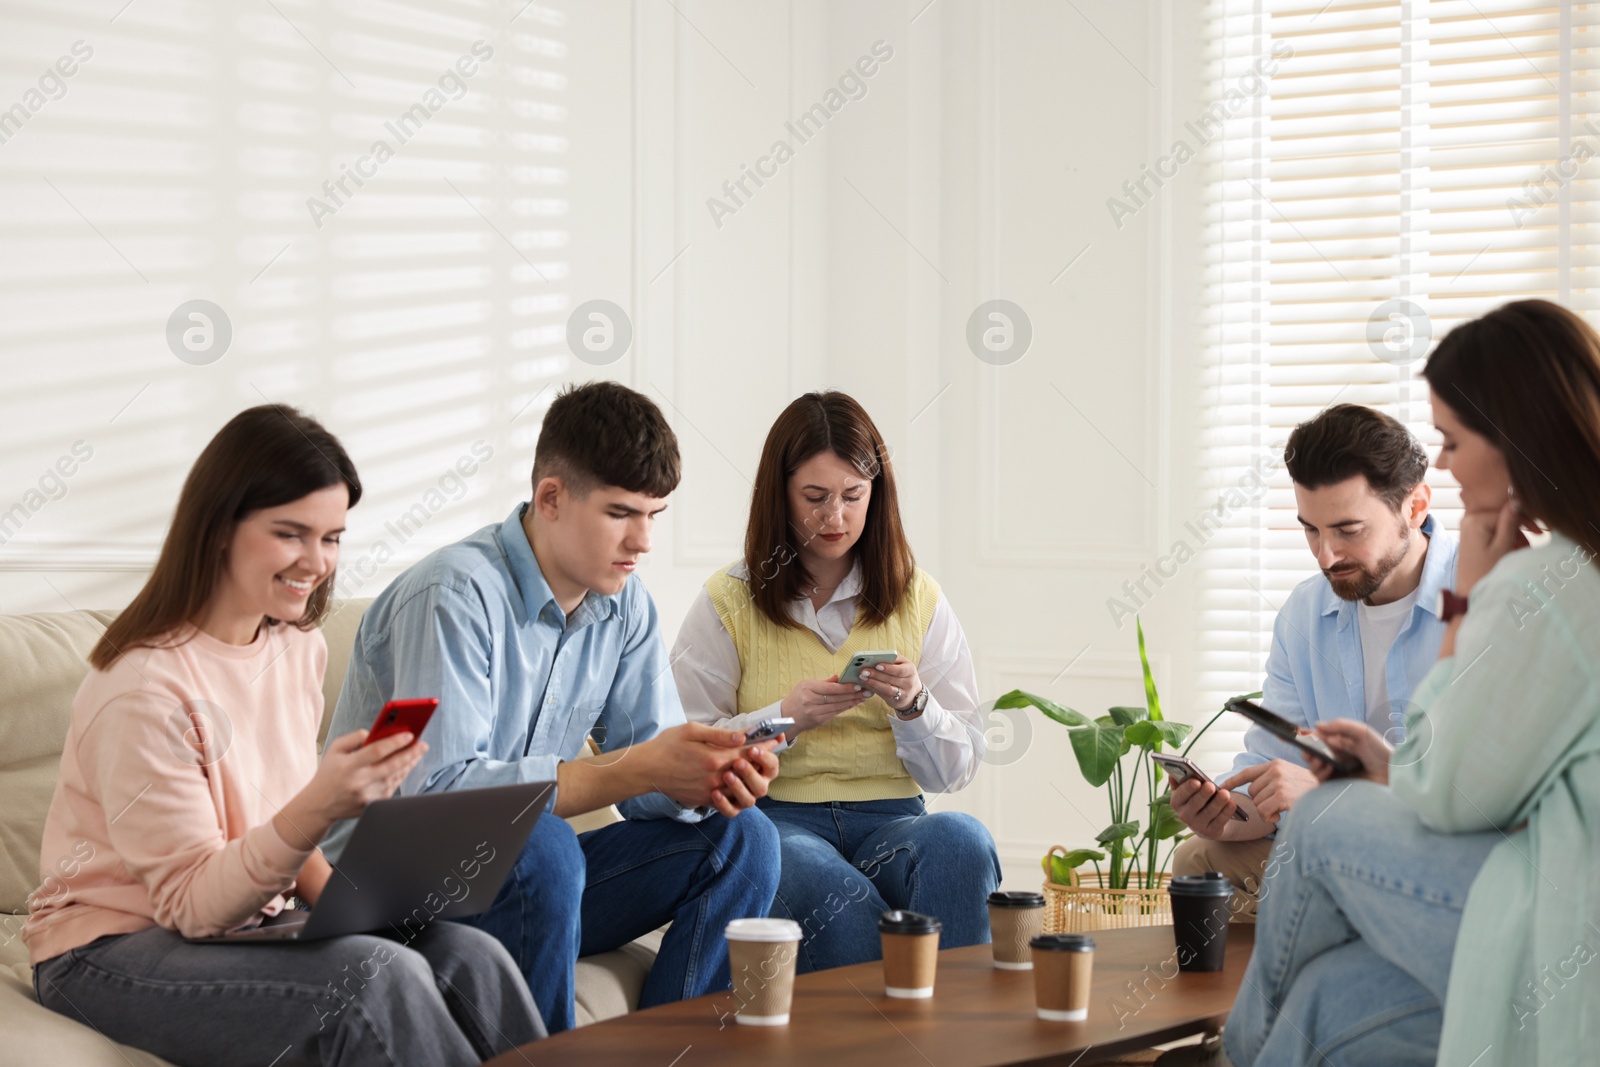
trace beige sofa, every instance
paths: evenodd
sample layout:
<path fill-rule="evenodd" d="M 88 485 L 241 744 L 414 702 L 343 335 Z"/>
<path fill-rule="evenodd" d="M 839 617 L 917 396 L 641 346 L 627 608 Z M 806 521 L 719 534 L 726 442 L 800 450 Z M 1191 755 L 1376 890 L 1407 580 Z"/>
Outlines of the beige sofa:
<path fill-rule="evenodd" d="M 88 611 L 0 617 L 0 1036 L 0 1058 L 6 1062 L 151 1067 L 166 1062 L 127 1046 L 115 1045 L 91 1029 L 42 1007 L 35 999 L 25 945 L 20 936 L 28 896 L 38 884 L 41 836 L 52 794 L 74 694 L 88 669 L 86 655 L 116 612 Z M 579 960 L 576 981 L 577 1018 L 580 1025 L 626 1013 L 635 1007 L 659 943 L 659 932 L 611 953 Z M 323 627 L 330 654 L 324 688 L 326 711 L 321 732 L 325 735 L 345 672 L 356 628 L 368 601 L 347 601 L 338 603 Z M 582 831 L 619 818 L 612 809 L 571 821 Z"/>

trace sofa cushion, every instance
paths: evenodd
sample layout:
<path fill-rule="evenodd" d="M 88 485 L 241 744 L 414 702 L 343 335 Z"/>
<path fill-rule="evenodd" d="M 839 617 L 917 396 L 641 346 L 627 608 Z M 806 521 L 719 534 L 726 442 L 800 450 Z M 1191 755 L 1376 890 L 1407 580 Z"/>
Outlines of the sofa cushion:
<path fill-rule="evenodd" d="M 23 912 L 26 898 L 38 884 L 43 825 L 51 801 L 74 695 L 88 670 L 86 657 L 115 613 L 101 610 L 12 616 L 0 615 L 0 692 L 6 695 L 0 707 L 0 797 L 5 797 L 0 823 L 0 912 Z"/>
<path fill-rule="evenodd" d="M 322 623 L 322 630 L 328 652 L 328 656 L 323 685 L 325 703 L 324 714 L 318 737 L 319 746 L 325 741 L 351 657 L 357 628 L 366 609 L 373 603 L 371 599 L 335 601 Z"/>
<path fill-rule="evenodd" d="M 652 932 L 617 950 L 578 959 L 575 973 L 575 1018 L 578 1026 L 622 1016 L 637 1008 L 646 977 L 657 956 L 665 928 Z"/>
<path fill-rule="evenodd" d="M 59 1064 L 82 1067 L 170 1067 L 167 1061 L 128 1045 L 114 1043 L 93 1029 L 43 1007 L 35 1000 L 26 962 L 9 968 L 0 966 L 0 1033 L 5 1034 L 5 1062 L 21 1064 Z"/>

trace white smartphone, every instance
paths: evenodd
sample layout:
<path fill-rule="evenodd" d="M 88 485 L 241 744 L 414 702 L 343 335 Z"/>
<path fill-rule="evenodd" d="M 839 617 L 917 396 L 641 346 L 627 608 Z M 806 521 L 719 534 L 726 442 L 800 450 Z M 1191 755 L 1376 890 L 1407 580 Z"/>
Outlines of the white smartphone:
<path fill-rule="evenodd" d="M 853 655 L 848 665 L 839 675 L 839 682 L 845 684 L 860 684 L 860 671 L 880 664 L 893 662 L 899 658 L 899 652 L 892 650 L 880 650 L 878 651 L 863 651 Z"/>
<path fill-rule="evenodd" d="M 1180 784 L 1192 777 L 1202 782 L 1210 782 L 1216 784 L 1198 765 L 1188 758 L 1159 753 L 1151 753 L 1151 759 L 1157 763 L 1169 774 L 1174 784 Z M 1249 821 L 1249 816 L 1242 808 L 1235 806 L 1233 818 L 1240 821 Z"/>

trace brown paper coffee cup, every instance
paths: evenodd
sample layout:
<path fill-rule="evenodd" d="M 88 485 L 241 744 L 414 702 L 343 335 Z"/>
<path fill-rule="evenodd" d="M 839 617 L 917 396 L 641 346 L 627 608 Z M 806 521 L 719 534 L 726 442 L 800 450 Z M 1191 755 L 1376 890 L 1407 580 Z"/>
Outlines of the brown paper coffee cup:
<path fill-rule="evenodd" d="M 779 1026 L 789 1023 L 798 949 L 802 933 L 798 923 L 780 919 L 739 919 L 729 923 L 726 929 L 733 994 L 737 1003 L 734 1014 L 735 1022 L 746 1025 Z"/>
<path fill-rule="evenodd" d="M 1053 1021 L 1081 1021 L 1086 1019 L 1092 977 L 1094 941 L 1081 935 L 1053 934 L 1035 937 L 1031 942 L 1034 965 L 1036 1007 L 1038 1018 Z"/>
<path fill-rule="evenodd" d="M 1033 968 L 1030 940 L 1043 932 L 1045 900 L 1041 894 L 1028 892 L 994 892 L 988 898 L 993 960 L 997 969 L 1028 970 Z"/>
<path fill-rule="evenodd" d="M 933 932 L 925 934 L 882 934 L 882 943 L 886 992 L 890 997 L 916 999 L 931 997 L 933 993 L 937 964 L 939 933 Z"/>
<path fill-rule="evenodd" d="M 932 997 L 937 966 L 939 939 L 942 924 L 937 918 L 903 910 L 891 910 L 883 913 L 879 921 L 887 996 L 898 998 L 919 999 Z"/>

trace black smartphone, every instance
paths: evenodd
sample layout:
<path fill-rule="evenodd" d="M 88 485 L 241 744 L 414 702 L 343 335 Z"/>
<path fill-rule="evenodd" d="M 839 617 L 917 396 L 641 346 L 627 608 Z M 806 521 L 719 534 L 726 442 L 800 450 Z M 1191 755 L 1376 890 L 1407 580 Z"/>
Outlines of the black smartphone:
<path fill-rule="evenodd" d="M 1294 724 L 1259 705 L 1245 698 L 1234 698 L 1226 704 L 1227 709 L 1246 717 L 1277 737 L 1318 758 L 1332 766 L 1338 774 L 1355 774 L 1362 769 L 1361 764 L 1353 759 L 1336 753 L 1319 737 L 1313 734 L 1301 734 Z"/>

